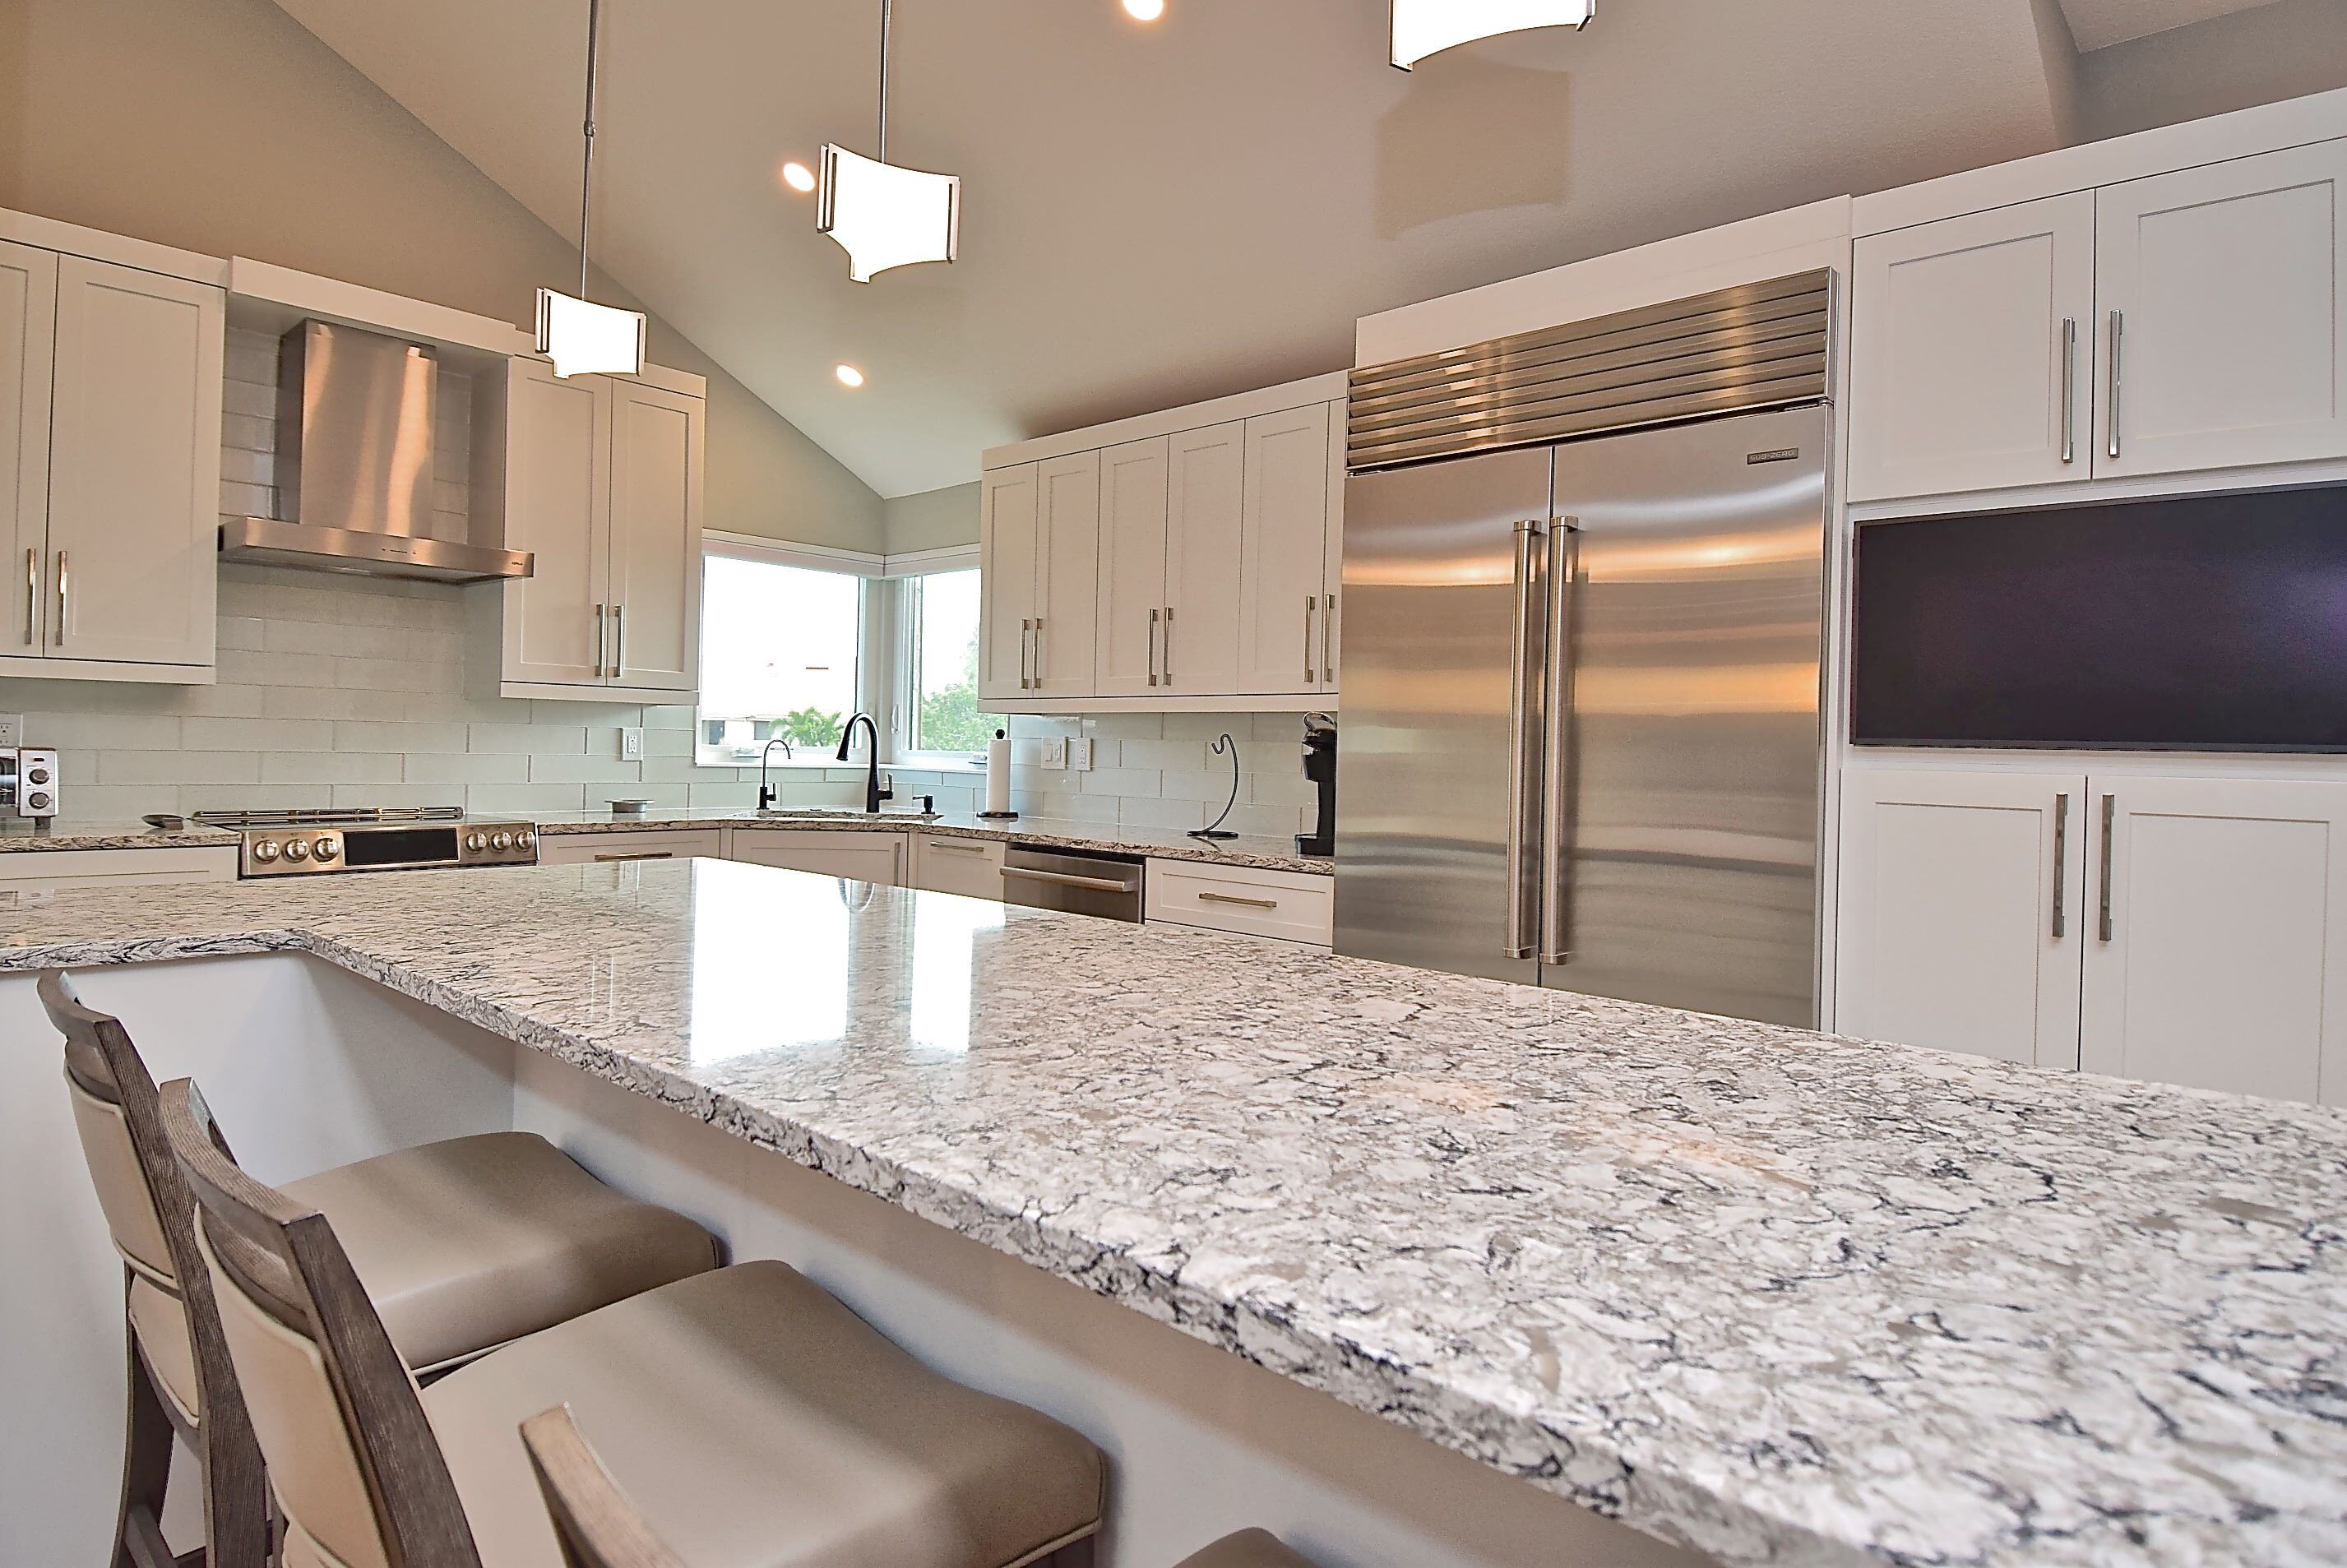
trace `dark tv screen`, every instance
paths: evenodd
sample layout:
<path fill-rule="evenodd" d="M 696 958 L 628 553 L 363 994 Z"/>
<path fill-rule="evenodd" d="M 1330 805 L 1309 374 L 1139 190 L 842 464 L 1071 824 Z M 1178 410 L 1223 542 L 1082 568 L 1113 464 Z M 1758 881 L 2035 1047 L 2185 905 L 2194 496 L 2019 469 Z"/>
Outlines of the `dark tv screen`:
<path fill-rule="evenodd" d="M 2347 752 L 2347 487 L 2250 495 L 2119 502 L 2041 511 L 1863 524 L 1857 538 L 1852 737 L 1862 744 Z"/>

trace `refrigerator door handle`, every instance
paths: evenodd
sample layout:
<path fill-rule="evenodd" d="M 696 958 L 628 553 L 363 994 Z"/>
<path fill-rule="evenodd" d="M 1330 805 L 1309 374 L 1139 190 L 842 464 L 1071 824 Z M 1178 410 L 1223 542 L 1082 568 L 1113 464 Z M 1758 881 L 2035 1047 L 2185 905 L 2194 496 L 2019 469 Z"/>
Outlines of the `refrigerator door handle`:
<path fill-rule="evenodd" d="M 1539 961 L 1545 965 L 1566 965 L 1572 960 L 1570 885 L 1573 778 L 1570 762 L 1573 672 L 1573 639 L 1579 560 L 1579 529 L 1577 518 L 1554 518 L 1549 533 L 1548 616 L 1545 630 L 1544 718 L 1542 750 L 1544 767 L 1541 815 L 1542 857 Z"/>
<path fill-rule="evenodd" d="M 1511 668 L 1508 814 L 1506 854 L 1506 958 L 1519 960 L 1535 956 L 1537 911 L 1529 894 L 1526 861 L 1534 790 L 1531 771 L 1538 765 L 1539 715 L 1533 685 L 1535 617 L 1540 610 L 1537 548 L 1542 529 L 1539 521 L 1519 521 L 1513 529 L 1515 607 Z"/>

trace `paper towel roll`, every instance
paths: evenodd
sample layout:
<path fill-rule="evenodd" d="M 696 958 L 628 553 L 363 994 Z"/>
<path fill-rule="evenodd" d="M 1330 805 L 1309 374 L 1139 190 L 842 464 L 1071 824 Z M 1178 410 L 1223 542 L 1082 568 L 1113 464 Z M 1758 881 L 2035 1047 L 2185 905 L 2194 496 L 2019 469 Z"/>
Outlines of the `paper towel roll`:
<path fill-rule="evenodd" d="M 1005 732 L 998 731 L 989 744 L 984 815 L 1003 817 L 1014 815 L 1011 808 L 1011 774 L 1010 746 Z"/>

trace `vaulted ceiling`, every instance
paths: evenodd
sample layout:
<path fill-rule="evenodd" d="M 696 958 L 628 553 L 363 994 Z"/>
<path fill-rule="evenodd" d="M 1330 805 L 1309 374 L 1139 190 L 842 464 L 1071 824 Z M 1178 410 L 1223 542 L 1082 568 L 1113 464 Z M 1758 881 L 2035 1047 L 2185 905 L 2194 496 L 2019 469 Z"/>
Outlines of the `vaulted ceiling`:
<path fill-rule="evenodd" d="M 2057 146 L 2075 55 L 2054 0 L 1610 0 L 1587 31 L 1519 34 L 1441 56 L 1407 76 L 1384 65 L 1384 0 L 1170 0 L 1161 23 L 1135 25 L 1112 0 L 898 0 L 891 154 L 966 179 L 961 261 L 849 283 L 844 254 L 814 230 L 814 201 L 782 187 L 777 168 L 833 140 L 871 150 L 879 0 L 607 0 L 595 254 L 600 264 L 885 497 L 972 479 L 986 446 L 1343 366 L 1358 315 L 1808 200 L 1882 187 Z M 283 8 L 561 233 L 576 231 L 585 0 L 279 0 Z M 2074 26 L 2111 27 L 2118 11 L 2221 11 L 2229 0 L 2065 0 Z M 857 393 L 833 379 L 840 361 L 867 373 Z"/>

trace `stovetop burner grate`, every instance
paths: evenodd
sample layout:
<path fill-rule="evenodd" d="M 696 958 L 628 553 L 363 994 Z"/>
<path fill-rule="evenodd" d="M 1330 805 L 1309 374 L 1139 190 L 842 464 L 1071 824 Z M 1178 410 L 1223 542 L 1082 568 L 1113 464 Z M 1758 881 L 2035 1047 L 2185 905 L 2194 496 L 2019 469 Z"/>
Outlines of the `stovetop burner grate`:
<path fill-rule="evenodd" d="M 374 824 L 463 820 L 466 815 L 464 807 L 451 805 L 419 807 L 280 809 L 274 810 L 216 810 L 194 812 L 194 819 L 209 825 L 239 830 L 271 827 L 345 825 Z"/>

